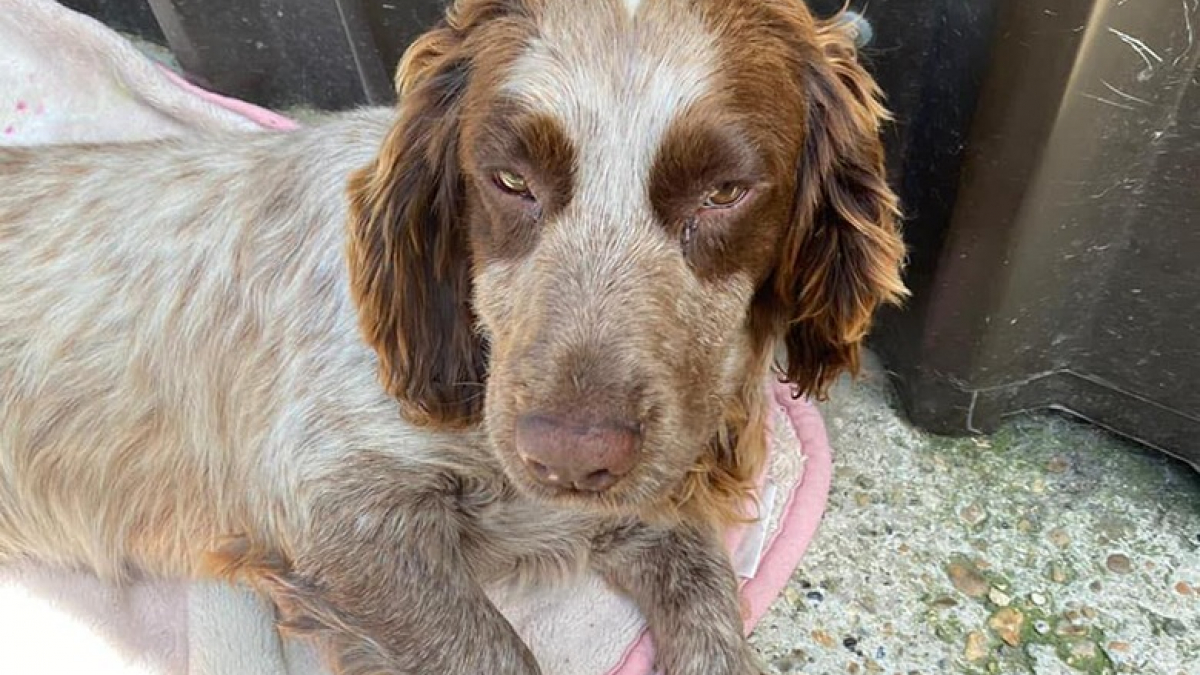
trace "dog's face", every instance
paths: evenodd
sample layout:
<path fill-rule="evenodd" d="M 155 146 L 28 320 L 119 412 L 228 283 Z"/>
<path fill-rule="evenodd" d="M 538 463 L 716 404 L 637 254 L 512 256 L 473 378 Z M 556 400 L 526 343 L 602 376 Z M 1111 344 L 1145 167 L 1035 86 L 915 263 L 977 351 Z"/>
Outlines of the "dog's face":
<path fill-rule="evenodd" d="M 400 70 L 401 113 L 375 164 L 353 178 L 350 265 L 365 334 L 380 353 L 385 382 L 414 420 L 441 424 L 481 421 L 509 478 L 528 494 L 628 509 L 659 501 L 676 490 L 714 448 L 763 375 L 776 340 L 788 346 L 787 376 L 804 392 L 818 395 L 841 370 L 852 367 L 875 306 L 903 295 L 899 274 L 903 248 L 894 225 L 895 199 L 884 182 L 879 127 L 883 115 L 873 84 L 854 60 L 851 38 L 840 27 L 816 24 L 798 0 L 460 0 L 443 24 L 414 44 Z"/>

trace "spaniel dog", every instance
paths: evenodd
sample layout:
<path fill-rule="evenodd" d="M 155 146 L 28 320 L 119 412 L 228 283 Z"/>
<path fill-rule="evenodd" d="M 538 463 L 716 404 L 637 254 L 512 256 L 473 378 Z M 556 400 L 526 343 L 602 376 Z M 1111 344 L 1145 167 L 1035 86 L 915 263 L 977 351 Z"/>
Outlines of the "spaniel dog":
<path fill-rule="evenodd" d="M 820 397 L 841 371 L 853 371 L 875 308 L 905 296 L 896 197 L 886 184 L 880 128 L 887 115 L 843 21 L 816 21 L 800 0 L 460 0 L 408 50 L 397 73 L 398 108 L 339 113 L 298 132 L 203 136 L 128 144 L 0 150 L 0 559 L 23 557 L 90 569 L 115 581 L 135 574 L 232 577 L 253 583 L 277 604 L 281 626 L 320 641 L 338 673 L 538 674 L 534 657 L 481 589 L 498 579 L 537 583 L 590 568 L 638 604 L 655 636 L 660 666 L 670 675 L 749 675 L 759 668 L 743 634 L 735 581 L 719 532 L 743 517 L 750 487 L 765 458 L 763 381 L 782 376 L 801 394 Z"/>

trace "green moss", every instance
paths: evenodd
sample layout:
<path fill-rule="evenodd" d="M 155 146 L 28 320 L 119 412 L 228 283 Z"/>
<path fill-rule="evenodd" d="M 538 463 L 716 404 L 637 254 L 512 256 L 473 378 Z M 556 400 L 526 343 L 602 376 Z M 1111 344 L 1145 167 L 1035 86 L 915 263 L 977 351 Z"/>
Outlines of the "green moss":
<path fill-rule="evenodd" d="M 1042 645 L 1051 647 L 1060 660 L 1075 670 L 1092 675 L 1107 675 L 1115 673 L 1115 667 L 1102 647 L 1106 642 L 1106 638 L 1102 630 L 1093 626 L 1084 627 L 1084 631 L 1078 634 L 1061 634 L 1060 630 L 1067 622 L 1061 616 L 1049 613 L 1030 603 L 1021 602 L 1013 605 L 1027 617 L 1022 627 L 1021 642 L 1023 646 Z M 1088 642 L 1093 647 L 1089 656 L 1081 656 L 1075 645 Z M 1034 663 L 1027 649 L 1021 651 L 1026 666 L 1032 670 Z M 1040 624 L 1046 629 L 1044 633 L 1036 630 Z"/>
<path fill-rule="evenodd" d="M 957 645 L 961 644 L 965 639 L 967 631 L 963 625 L 961 620 L 956 613 L 951 613 L 943 617 L 934 616 L 932 622 L 934 633 L 939 639 L 948 644 Z"/>

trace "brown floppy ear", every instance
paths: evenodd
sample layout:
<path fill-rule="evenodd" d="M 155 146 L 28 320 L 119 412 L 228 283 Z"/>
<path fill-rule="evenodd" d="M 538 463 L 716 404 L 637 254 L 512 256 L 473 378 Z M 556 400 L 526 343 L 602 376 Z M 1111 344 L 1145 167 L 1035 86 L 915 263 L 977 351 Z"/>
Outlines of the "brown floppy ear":
<path fill-rule="evenodd" d="M 848 26 L 840 17 L 815 25 L 815 53 L 809 58 L 806 76 L 807 114 L 806 138 L 798 169 L 794 216 L 782 250 L 783 257 L 775 276 L 774 293 L 786 320 L 787 379 L 796 386 L 797 394 L 823 398 L 839 373 L 858 371 L 860 345 L 868 331 L 876 308 L 883 303 L 897 303 L 908 294 L 900 276 L 906 251 L 897 226 L 899 201 L 887 184 L 880 125 L 889 118 L 876 83 L 857 61 L 856 49 Z"/>
<path fill-rule="evenodd" d="M 351 290 L 357 306 L 361 333 L 378 354 L 381 380 L 388 392 L 399 399 L 404 415 L 414 423 L 456 427 L 476 421 L 481 414 L 486 362 L 483 340 L 474 330 L 475 318 L 471 306 L 471 266 L 462 211 L 463 185 L 457 154 L 461 100 L 471 66 L 462 45 L 467 31 L 450 19 L 418 39 L 407 51 L 396 78 L 399 91 L 398 117 L 372 163 L 352 175 L 349 185 L 348 256 Z"/>

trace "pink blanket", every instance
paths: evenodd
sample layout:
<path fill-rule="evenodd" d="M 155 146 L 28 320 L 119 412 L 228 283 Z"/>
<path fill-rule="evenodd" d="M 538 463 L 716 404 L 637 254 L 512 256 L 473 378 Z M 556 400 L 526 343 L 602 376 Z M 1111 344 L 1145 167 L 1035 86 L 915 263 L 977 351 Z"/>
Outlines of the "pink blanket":
<path fill-rule="evenodd" d="M 107 586 L 89 575 L 31 565 L 0 565 L 0 672 L 11 675 L 325 675 L 309 646 L 280 638 L 271 625 L 270 609 L 248 591 L 218 583 L 147 581 L 124 587 Z M 215 127 L 285 132 L 296 124 L 277 114 L 193 88 L 146 57 L 129 42 L 98 23 L 47 0 L 5 0 L 0 5 L 0 144 L 26 145 L 72 141 L 123 141 L 186 134 Z M 830 455 L 820 415 L 808 402 L 790 400 L 785 388 L 771 385 L 774 404 L 769 422 L 771 461 L 760 483 L 761 517 L 755 524 L 727 533 L 731 555 L 741 579 L 747 631 L 751 630 L 783 588 L 817 529 L 830 483 Z M 533 649 L 547 672 L 557 675 L 650 675 L 654 649 L 637 608 L 589 575 L 568 587 L 518 593 L 506 588 L 489 588 L 489 594 Z"/>

